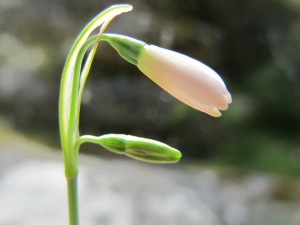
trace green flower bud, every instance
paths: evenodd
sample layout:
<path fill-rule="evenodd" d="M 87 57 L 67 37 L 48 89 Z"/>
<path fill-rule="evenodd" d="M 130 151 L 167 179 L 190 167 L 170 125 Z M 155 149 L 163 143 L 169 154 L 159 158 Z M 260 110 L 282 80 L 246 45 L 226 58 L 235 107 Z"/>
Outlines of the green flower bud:
<path fill-rule="evenodd" d="M 137 137 L 128 135 L 118 134 L 109 134 L 107 135 L 99 136 L 98 143 L 109 150 L 120 154 L 124 154 L 135 159 L 148 162 L 155 163 L 173 163 L 178 162 L 181 156 L 181 152 L 165 144 L 154 140 Z"/>
<path fill-rule="evenodd" d="M 124 154 L 124 153 L 126 149 L 126 145 L 127 135 L 119 134 L 117 135 L 113 134 L 110 134 L 106 135 L 100 136 L 98 142 L 104 147 L 111 151 L 116 152 L 114 153 Z"/>

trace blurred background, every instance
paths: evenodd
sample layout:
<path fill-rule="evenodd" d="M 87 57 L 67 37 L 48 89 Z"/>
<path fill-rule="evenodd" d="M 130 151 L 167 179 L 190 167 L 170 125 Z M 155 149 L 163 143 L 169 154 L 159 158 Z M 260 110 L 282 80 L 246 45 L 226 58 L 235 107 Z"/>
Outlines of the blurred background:
<path fill-rule="evenodd" d="M 220 118 L 214 118 L 186 106 L 158 87 L 135 67 L 123 60 L 105 41 L 99 45 L 85 89 L 82 105 L 80 129 L 82 134 L 124 133 L 159 140 L 181 150 L 184 158 L 176 165 L 166 166 L 155 166 L 136 162 L 103 150 L 98 146 L 85 144 L 81 149 L 84 171 L 81 180 L 86 181 L 82 193 L 83 214 L 87 216 L 84 224 L 113 224 L 117 225 L 136 224 L 204 224 L 209 225 L 270 224 L 291 225 L 300 223 L 300 128 L 300 0 L 209 0 L 127 0 L 134 7 L 132 12 L 120 15 L 109 25 L 107 31 L 126 35 L 191 56 L 210 66 L 221 75 L 233 97 L 233 102 Z M 55 193 L 56 173 L 60 176 L 63 171 L 58 128 L 58 97 L 61 73 L 66 57 L 73 42 L 84 25 L 100 11 L 114 3 L 125 3 L 115 0 L 0 0 L 0 155 L 0 209 L 6 210 L 4 216 L 0 215 L 0 225 L 13 224 L 27 224 L 64 224 L 67 220 L 64 210 L 60 210 L 54 205 L 65 199 L 64 180 Z M 96 201 L 92 194 L 100 196 L 101 205 L 86 203 Z M 54 196 L 61 191 L 59 197 L 41 200 L 40 195 Z M 113 219 L 112 212 L 119 209 L 118 219 Z M 128 184 L 135 187 L 127 191 L 122 190 Z M 37 205 L 41 212 L 34 215 Z M 45 174 L 54 181 L 44 178 Z"/>

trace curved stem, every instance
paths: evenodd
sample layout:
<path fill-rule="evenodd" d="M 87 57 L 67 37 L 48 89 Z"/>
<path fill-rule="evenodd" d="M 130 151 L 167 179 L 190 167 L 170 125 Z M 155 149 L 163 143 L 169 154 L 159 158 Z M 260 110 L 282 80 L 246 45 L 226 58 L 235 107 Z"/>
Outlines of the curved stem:
<path fill-rule="evenodd" d="M 60 128 L 61 142 L 64 156 L 65 168 L 65 172 L 66 176 L 71 177 L 77 175 L 77 164 L 76 159 L 75 152 L 73 148 L 74 142 L 74 136 L 78 135 L 78 130 L 76 134 L 75 126 L 77 105 L 78 83 L 79 77 L 74 77 L 74 71 L 76 59 L 79 51 L 82 46 L 86 41 L 91 32 L 96 28 L 107 21 L 119 14 L 130 11 L 133 7 L 129 5 L 115 5 L 100 13 L 93 19 L 87 25 L 82 31 L 79 35 L 74 44 L 67 58 L 62 75 L 60 92 L 59 105 L 59 118 Z"/>
<path fill-rule="evenodd" d="M 81 135 L 75 144 L 75 146 L 78 150 L 79 148 L 79 146 L 84 143 L 87 142 L 92 143 L 99 144 L 99 137 L 98 137 L 91 135 L 82 135 L 82 137 Z"/>
<path fill-rule="evenodd" d="M 79 81 L 82 62 L 85 54 L 88 48 L 96 41 L 97 37 L 98 36 L 92 36 L 85 42 L 78 53 L 74 70 L 74 77 L 78 78 Z M 79 137 L 79 118 L 76 117 L 79 117 L 80 106 L 80 102 L 82 102 L 80 101 L 78 102 L 77 103 L 77 110 L 74 114 L 73 112 L 74 117 L 76 120 L 76 124 L 74 125 L 74 129 L 76 129 L 74 132 L 74 142 L 76 142 Z M 77 161 L 77 156 L 76 152 L 78 152 L 78 147 L 74 146 L 75 158 Z M 78 95 L 78 88 L 77 88 L 76 93 L 72 93 Z M 78 86 L 79 83 L 77 83 L 77 87 Z M 81 98 L 79 99 L 81 100 Z"/>
<path fill-rule="evenodd" d="M 82 98 L 83 92 L 87 77 L 89 73 L 92 62 L 97 48 L 99 42 L 101 37 L 105 30 L 107 26 L 111 21 L 114 17 L 111 17 L 109 20 L 105 21 L 106 22 L 102 25 L 98 35 L 97 36 L 92 49 L 87 59 L 80 77 L 80 83 L 78 95 L 78 101 L 76 113 L 76 117 L 75 119 L 77 128 L 79 125 L 80 113 L 80 109 Z"/>

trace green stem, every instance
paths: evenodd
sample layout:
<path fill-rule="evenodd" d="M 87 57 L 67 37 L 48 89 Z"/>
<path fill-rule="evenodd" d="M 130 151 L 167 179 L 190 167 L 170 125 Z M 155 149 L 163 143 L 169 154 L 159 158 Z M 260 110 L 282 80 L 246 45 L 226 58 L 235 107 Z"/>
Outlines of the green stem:
<path fill-rule="evenodd" d="M 67 177 L 68 198 L 69 214 L 69 224 L 72 225 L 79 225 L 79 221 L 78 204 L 78 188 L 77 183 L 78 179 L 78 175 L 74 176 L 76 177 Z"/>
<path fill-rule="evenodd" d="M 79 149 L 79 146 L 84 143 L 92 143 L 99 144 L 98 141 L 99 143 L 99 138 L 101 137 L 97 137 L 92 135 L 84 135 L 80 136 L 80 137 L 75 144 L 75 148 Z"/>
<path fill-rule="evenodd" d="M 78 93 L 76 114 L 75 117 L 75 123 L 78 128 L 79 125 L 80 109 L 82 97 L 83 92 L 86 80 L 90 70 L 91 65 L 101 37 L 106 28 L 111 21 L 115 16 L 113 16 L 104 22 L 100 28 L 100 30 L 95 40 L 92 48 L 89 54 L 82 71 L 79 84 L 80 84 Z M 92 39 L 93 39 L 93 37 L 89 38 Z"/>

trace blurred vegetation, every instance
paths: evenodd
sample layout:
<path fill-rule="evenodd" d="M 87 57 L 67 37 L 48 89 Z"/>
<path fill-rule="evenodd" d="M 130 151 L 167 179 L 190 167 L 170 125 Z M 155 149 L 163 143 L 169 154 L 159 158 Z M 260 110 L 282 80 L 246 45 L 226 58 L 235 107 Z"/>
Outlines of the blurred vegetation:
<path fill-rule="evenodd" d="M 182 150 L 184 159 L 198 159 L 238 166 L 300 175 L 300 12 L 300 2 L 296 0 L 227 0 L 189 0 L 185 1 L 175 0 L 131 0 L 134 10 L 115 19 L 109 27 L 107 31 L 129 35 L 147 42 L 175 50 L 191 56 L 209 65 L 221 74 L 233 96 L 233 102 L 221 118 L 213 118 L 186 106 L 163 91 L 141 73 L 138 69 L 124 61 L 106 43 L 100 44 L 84 94 L 81 121 L 81 133 L 103 134 L 108 133 L 123 133 L 157 139 Z M 18 0 L 12 1 L 6 0 L 0 2 L 0 114 L 8 120 L 13 128 L 44 139 L 53 145 L 59 146 L 57 112 L 59 81 L 65 58 L 74 39 L 86 22 L 104 8 L 119 1 L 71 0 Z"/>

